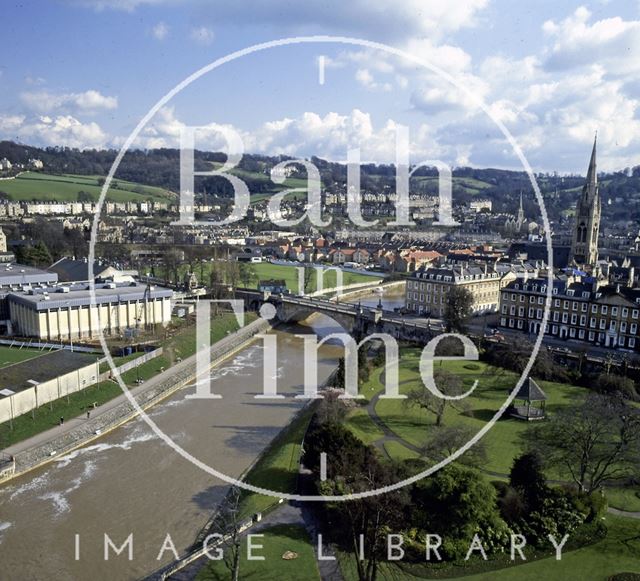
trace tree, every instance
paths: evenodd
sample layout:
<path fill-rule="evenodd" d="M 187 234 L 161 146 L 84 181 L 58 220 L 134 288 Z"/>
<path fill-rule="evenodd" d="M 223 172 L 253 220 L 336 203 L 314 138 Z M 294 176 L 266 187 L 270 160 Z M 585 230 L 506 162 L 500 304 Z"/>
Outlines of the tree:
<path fill-rule="evenodd" d="M 398 481 L 396 465 L 381 462 L 375 451 L 356 437 L 337 420 L 335 414 L 314 415 L 305 440 L 304 464 L 316 475 L 316 485 L 320 493 L 326 495 L 344 495 L 367 491 L 386 486 Z M 346 550 L 353 549 L 359 581 L 377 581 L 380 560 L 386 559 L 386 541 L 388 531 L 399 531 L 406 523 L 405 511 L 409 500 L 407 490 L 402 490 L 351 501 L 336 503 L 327 503 L 326 510 L 321 514 L 325 519 L 332 539 L 336 539 Z M 331 450 L 330 461 L 327 465 L 327 479 L 321 482 L 319 478 L 319 454 Z M 359 559 L 360 535 L 364 536 L 365 553 Z"/>
<path fill-rule="evenodd" d="M 315 269 L 310 267 L 304 267 L 304 276 L 303 280 L 304 288 L 304 293 L 311 292 L 312 286 L 313 276 L 315 272 Z"/>
<path fill-rule="evenodd" d="M 474 470 L 451 463 L 432 475 L 418 482 L 412 491 L 411 518 L 413 525 L 432 534 L 439 534 L 443 539 L 443 549 L 448 559 L 455 559 L 465 555 L 474 534 L 482 530 L 482 543 L 487 551 L 494 551 L 505 545 L 508 539 L 508 529 L 498 513 L 496 502 L 496 492 L 493 486 Z"/>
<path fill-rule="evenodd" d="M 472 293 L 466 288 L 453 285 L 448 294 L 445 308 L 444 319 L 447 332 L 451 332 L 464 333 L 466 329 L 466 322 L 471 317 L 474 299 Z"/>
<path fill-rule="evenodd" d="M 435 435 L 423 446 L 421 451 L 424 456 L 435 462 L 439 462 L 450 456 L 465 444 L 471 440 L 476 431 L 465 426 L 452 426 L 450 427 L 443 427 L 435 432 Z M 486 463 L 487 457 L 486 446 L 483 439 L 476 443 L 458 459 L 459 462 L 471 466 L 478 467 Z"/>
<path fill-rule="evenodd" d="M 535 451 L 531 451 L 521 455 L 514 460 L 510 473 L 510 484 L 521 496 L 525 509 L 529 511 L 540 510 L 544 499 L 548 495 L 549 491 L 543 471 L 543 465 L 541 457 L 539 453 Z"/>
<path fill-rule="evenodd" d="M 254 267 L 247 263 L 239 263 L 239 278 L 245 288 L 251 287 L 251 282 L 257 277 L 256 272 Z"/>
<path fill-rule="evenodd" d="M 638 395 L 634 381 L 627 377 L 611 373 L 602 373 L 596 377 L 592 384 L 595 390 L 601 393 L 610 394 L 620 393 L 625 397 L 632 400 L 638 400 Z"/>
<path fill-rule="evenodd" d="M 494 366 L 519 373 L 523 372 L 533 352 L 533 344 L 521 337 L 513 337 L 506 343 L 491 343 L 485 351 L 485 359 Z M 554 362 L 550 352 L 543 348 L 538 352 L 530 374 L 539 378 L 560 381 L 570 379 L 566 370 Z"/>
<path fill-rule="evenodd" d="M 590 493 L 599 488 L 607 481 L 624 478 L 637 474 L 640 468 L 640 410 L 627 403 L 620 395 L 610 396 L 598 394 L 589 394 L 582 403 L 576 407 L 560 409 L 546 424 L 531 432 L 532 446 L 537 449 L 550 465 L 558 467 L 568 474 L 581 491 Z"/>
<path fill-rule="evenodd" d="M 420 408 L 432 413 L 436 416 L 436 426 L 442 426 L 444 415 L 448 406 L 465 411 L 466 406 L 462 401 L 450 400 L 436 396 L 425 386 L 424 385 L 409 392 L 404 402 L 407 406 Z M 440 390 L 445 394 L 449 396 L 461 395 L 463 392 L 463 384 L 459 377 L 439 368 L 434 371 L 434 379 Z"/>
<path fill-rule="evenodd" d="M 241 546 L 241 532 L 240 505 L 242 497 L 242 491 L 238 486 L 233 486 L 228 493 L 222 502 L 214 518 L 211 532 L 222 535 L 222 545 L 226 548 L 223 552 L 223 561 L 230 573 L 232 581 L 238 581 L 239 577 Z"/>

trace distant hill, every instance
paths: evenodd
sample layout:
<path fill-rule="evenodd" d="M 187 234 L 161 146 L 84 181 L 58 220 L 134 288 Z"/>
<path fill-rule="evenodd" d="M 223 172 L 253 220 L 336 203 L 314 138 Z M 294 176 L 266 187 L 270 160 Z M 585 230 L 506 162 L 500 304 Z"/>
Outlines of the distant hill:
<path fill-rule="evenodd" d="M 38 148 L 3 140 L 0 144 L 0 158 L 7 157 L 11 162 L 26 164 L 30 158 L 42 159 L 45 173 L 27 173 L 14 180 L 0 180 L 0 189 L 9 199 L 76 199 L 81 191 L 95 200 L 99 191 L 98 180 L 107 174 L 117 154 L 117 150 L 82 150 L 54 147 Z M 179 186 L 179 150 L 175 149 L 131 150 L 124 157 L 117 171 L 117 182 L 109 193 L 111 200 L 175 199 Z M 521 190 L 525 195 L 525 213 L 529 216 L 540 216 L 526 172 L 461 167 L 454 169 L 453 192 L 455 203 L 463 203 L 479 197 L 492 199 L 494 211 L 516 212 Z M 606 219 L 640 220 L 640 165 L 631 170 L 600 175 L 603 214 Z M 246 181 L 255 203 L 284 188 L 304 188 L 306 184 L 304 171 L 293 173 L 283 185 L 275 185 L 269 178 L 270 168 L 291 157 L 245 154 L 238 167 L 231 172 Z M 583 176 L 558 176 L 550 174 L 538 174 L 537 179 L 551 218 L 571 213 L 585 180 Z M 395 169 L 393 165 L 362 164 L 361 181 L 363 190 L 395 189 Z M 346 182 L 346 165 L 312 157 L 312 161 L 320 171 L 323 187 L 329 191 L 343 190 Z M 197 191 L 209 197 L 230 198 L 234 192 L 227 181 L 219 178 L 203 177 L 197 179 Z M 411 180 L 411 191 L 437 195 L 438 182 L 436 168 L 420 168 Z M 219 166 L 225 159 L 224 153 L 195 150 L 195 168 L 200 172 Z M 585 157 L 585 171 L 588 161 Z"/>

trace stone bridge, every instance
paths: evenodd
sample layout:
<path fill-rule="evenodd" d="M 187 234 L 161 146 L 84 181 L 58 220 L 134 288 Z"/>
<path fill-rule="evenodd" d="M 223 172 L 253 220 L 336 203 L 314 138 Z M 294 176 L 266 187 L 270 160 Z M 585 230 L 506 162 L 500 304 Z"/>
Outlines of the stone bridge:
<path fill-rule="evenodd" d="M 315 314 L 323 314 L 331 318 L 344 328 L 346 332 L 355 338 L 360 339 L 375 333 L 386 333 L 400 340 L 409 340 L 426 342 L 442 330 L 432 327 L 428 321 L 402 317 L 391 311 L 387 311 L 377 308 L 371 308 L 349 303 L 343 303 L 318 297 L 310 297 L 237 289 L 236 298 L 244 300 L 247 310 L 257 311 L 266 303 L 274 305 L 276 314 L 273 323 L 290 323 L 303 321 Z"/>

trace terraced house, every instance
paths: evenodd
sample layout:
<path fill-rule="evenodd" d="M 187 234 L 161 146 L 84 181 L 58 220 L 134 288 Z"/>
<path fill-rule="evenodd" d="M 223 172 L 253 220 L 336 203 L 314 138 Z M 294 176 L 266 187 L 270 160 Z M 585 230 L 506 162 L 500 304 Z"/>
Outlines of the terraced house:
<path fill-rule="evenodd" d="M 558 276 L 553 281 L 553 285 L 549 319 L 544 332 L 560 339 L 574 340 L 606 347 L 614 347 L 640 351 L 639 323 L 640 309 L 640 289 L 627 286 L 606 284 L 592 277 L 580 276 Z M 519 280 L 512 281 L 501 290 L 500 303 L 500 326 L 530 333 L 539 333 L 543 318 L 548 282 L 546 278 L 535 278 L 527 281 Z"/>
<path fill-rule="evenodd" d="M 406 284 L 405 297 L 406 309 L 415 313 L 439 318 L 444 315 L 447 302 L 447 296 L 453 287 L 462 287 L 468 289 L 473 297 L 472 309 L 475 314 L 479 314 L 497 311 L 500 297 L 500 288 L 516 277 L 512 272 L 501 274 L 495 270 L 486 266 L 453 266 L 438 268 L 426 268 L 416 271 Z"/>

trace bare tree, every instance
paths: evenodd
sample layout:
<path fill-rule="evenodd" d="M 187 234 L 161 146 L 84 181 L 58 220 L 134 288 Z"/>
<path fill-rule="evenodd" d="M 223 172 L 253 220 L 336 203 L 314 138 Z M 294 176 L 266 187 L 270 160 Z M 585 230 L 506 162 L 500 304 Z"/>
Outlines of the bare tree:
<path fill-rule="evenodd" d="M 445 412 L 448 406 L 464 411 L 468 408 L 462 401 L 450 400 L 436 396 L 424 385 L 409 392 L 404 402 L 408 407 L 418 407 L 434 414 L 436 418 L 436 426 L 442 426 Z M 459 395 L 463 394 L 463 385 L 461 379 L 457 376 L 442 369 L 436 369 L 434 372 L 434 378 L 440 390 L 444 393 L 450 396 Z"/>
<path fill-rule="evenodd" d="M 570 476 L 572 481 L 583 491 L 590 493 L 602 486 L 607 481 L 626 478 L 638 473 L 640 469 L 640 410 L 627 403 L 620 394 L 614 395 L 589 394 L 581 405 L 558 411 L 547 424 L 541 426 L 531 434 L 532 447 L 538 450 L 547 463 L 558 467 Z"/>
<path fill-rule="evenodd" d="M 465 444 L 470 441 L 475 433 L 475 431 L 465 426 L 452 426 L 450 427 L 443 427 L 435 432 L 435 435 L 422 446 L 421 453 L 427 458 L 435 462 L 439 462 L 450 456 Z M 486 463 L 487 457 L 487 452 L 484 440 L 480 440 L 459 458 L 461 463 L 476 467 L 481 466 Z"/>
<path fill-rule="evenodd" d="M 242 523 L 241 520 L 241 507 L 242 491 L 238 486 L 233 486 L 228 493 L 222 502 L 214 519 L 211 532 L 220 534 L 222 536 L 223 554 L 223 561 L 230 573 L 232 581 L 238 581 L 239 577 L 241 546 Z"/>

